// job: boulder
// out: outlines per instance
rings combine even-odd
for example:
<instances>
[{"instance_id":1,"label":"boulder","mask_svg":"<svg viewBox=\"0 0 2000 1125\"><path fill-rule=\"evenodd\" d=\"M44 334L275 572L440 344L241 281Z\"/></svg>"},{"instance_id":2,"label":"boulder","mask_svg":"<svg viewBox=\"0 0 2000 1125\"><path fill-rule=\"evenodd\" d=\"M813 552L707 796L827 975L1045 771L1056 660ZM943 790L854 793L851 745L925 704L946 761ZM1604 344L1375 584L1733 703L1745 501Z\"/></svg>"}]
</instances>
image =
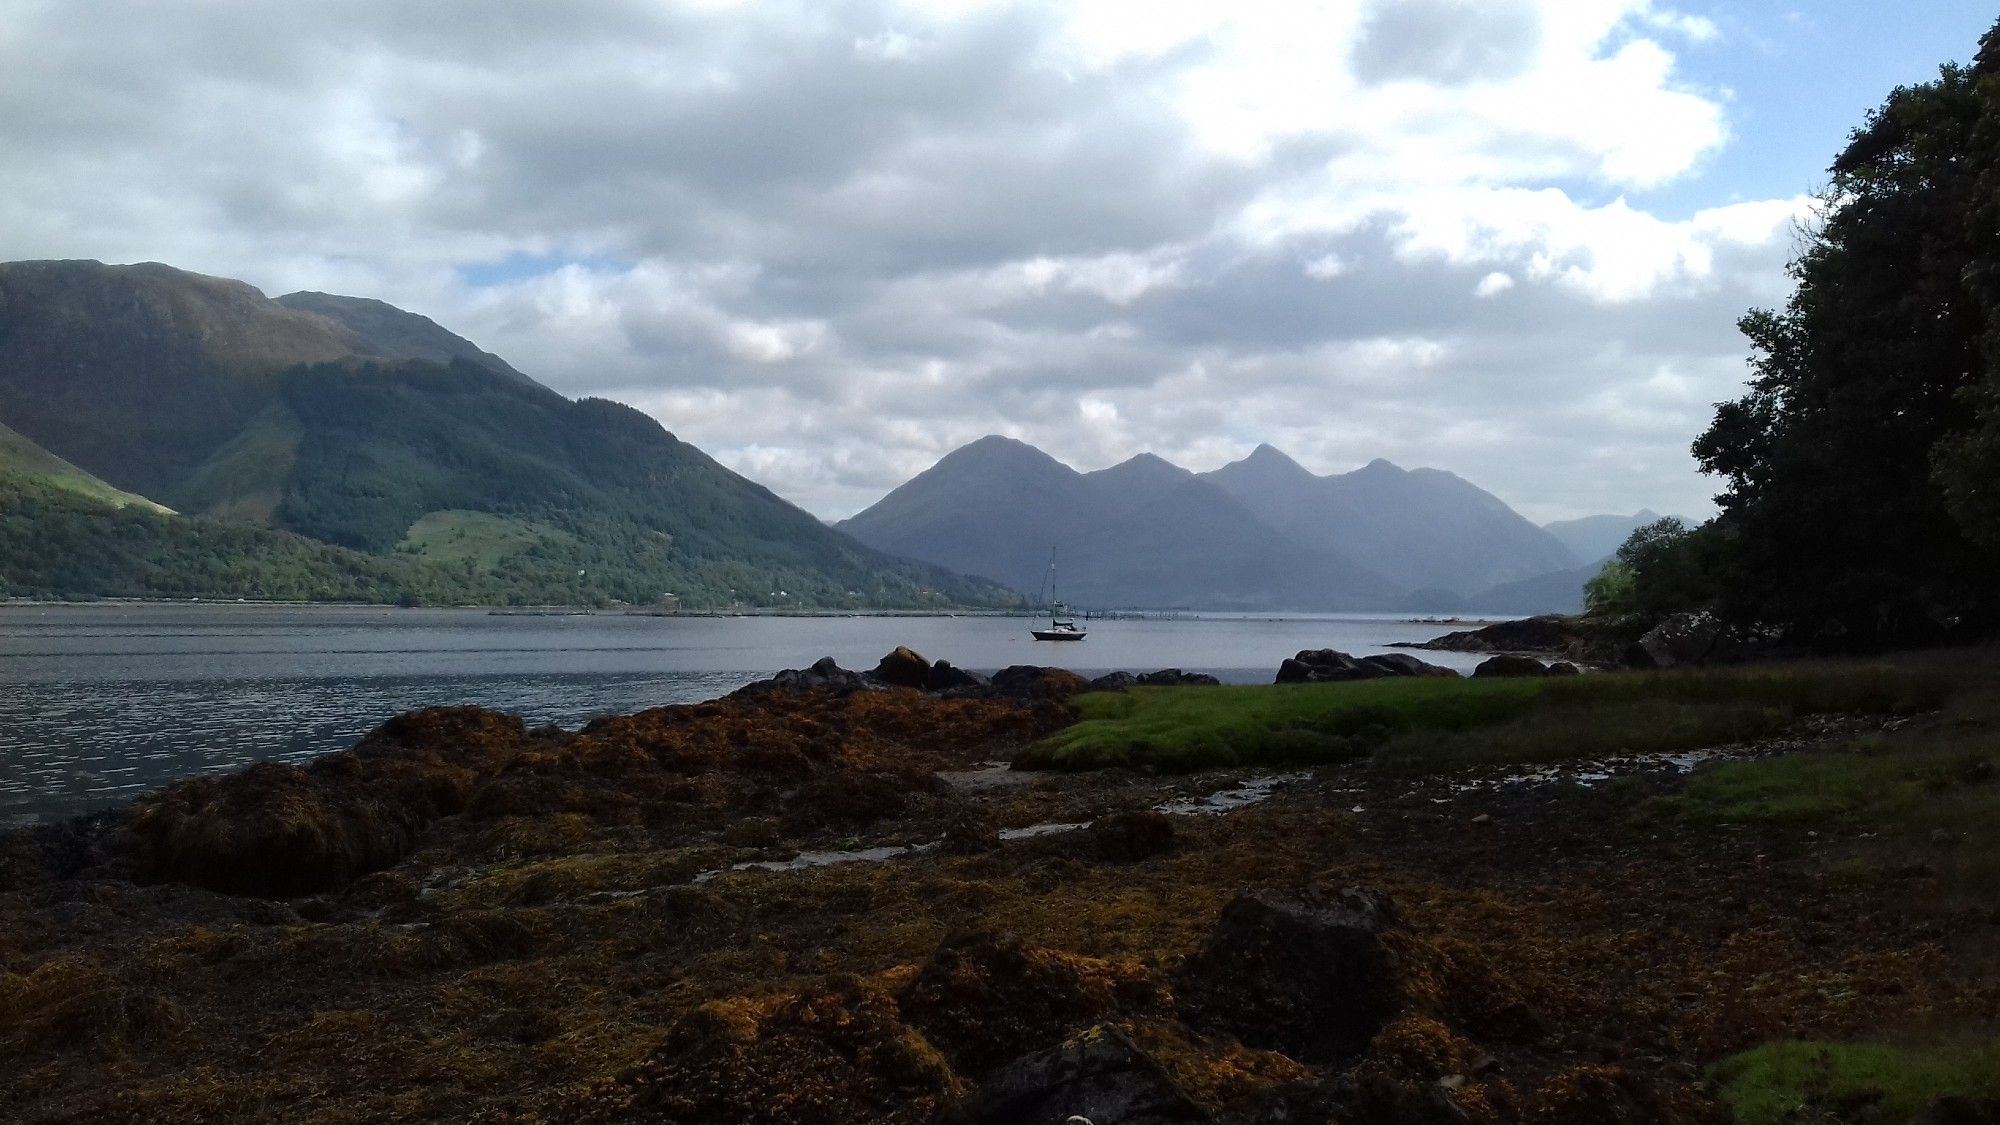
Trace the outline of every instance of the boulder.
<instances>
[{"instance_id":1,"label":"boulder","mask_svg":"<svg viewBox=\"0 0 2000 1125\"><path fill-rule=\"evenodd\" d=\"M1104 1023L1059 1045L1021 1058L993 1075L962 1103L959 1111L970 1125L1064 1125L1079 1116L1094 1125L1191 1125L1212 1120L1154 1059L1117 1026Z\"/></svg>"},{"instance_id":2,"label":"boulder","mask_svg":"<svg viewBox=\"0 0 2000 1125\"><path fill-rule=\"evenodd\" d=\"M786 669L765 680L750 684L732 693L732 697L754 697L774 692L828 691L838 695L847 695L859 691L882 690L882 685L865 675L841 668L831 656L822 658L806 669Z\"/></svg>"},{"instance_id":3,"label":"boulder","mask_svg":"<svg viewBox=\"0 0 2000 1125\"><path fill-rule=\"evenodd\" d=\"M1458 676L1453 670L1429 663L1404 653L1380 654L1357 658L1333 649L1301 650L1281 665L1275 680L1279 683L1338 682L1376 678Z\"/></svg>"},{"instance_id":4,"label":"boulder","mask_svg":"<svg viewBox=\"0 0 2000 1125\"><path fill-rule=\"evenodd\" d=\"M931 665L922 686L928 691L943 692L958 689L983 689L990 686L990 680L984 675L955 667L946 661L941 660Z\"/></svg>"},{"instance_id":5,"label":"boulder","mask_svg":"<svg viewBox=\"0 0 2000 1125\"><path fill-rule=\"evenodd\" d=\"M1013 934L981 930L950 933L895 997L904 1021L919 1031L959 1073L976 1080L1029 1053L1046 1049L1115 1014L1120 1000L1121 983L1104 975L1109 966L1059 952L1032 947Z\"/></svg>"},{"instance_id":6,"label":"boulder","mask_svg":"<svg viewBox=\"0 0 2000 1125\"><path fill-rule=\"evenodd\" d=\"M1099 692L1123 691L1139 682L1138 678L1126 671L1115 671L1098 677L1090 681L1089 690Z\"/></svg>"},{"instance_id":7,"label":"boulder","mask_svg":"<svg viewBox=\"0 0 2000 1125\"><path fill-rule=\"evenodd\" d=\"M1137 683L1147 686L1211 686L1220 684L1220 680L1215 676L1203 673L1187 673L1175 667L1139 675L1136 679Z\"/></svg>"},{"instance_id":8,"label":"boulder","mask_svg":"<svg viewBox=\"0 0 2000 1125\"><path fill-rule=\"evenodd\" d=\"M1574 663L1566 661L1558 661L1549 665L1546 670L1546 674L1550 676L1574 676L1582 674L1580 670Z\"/></svg>"},{"instance_id":9,"label":"boulder","mask_svg":"<svg viewBox=\"0 0 2000 1125\"><path fill-rule=\"evenodd\" d=\"M1232 1035L1246 1045L1280 1051L1310 1065L1334 1064L1359 1056L1402 1007L1402 989L1396 975L1396 960L1380 939L1395 919L1387 896L1351 887L1334 895L1282 896L1264 891L1241 894L1224 908L1203 946L1182 968L1175 991L1194 1024Z\"/></svg>"},{"instance_id":10,"label":"boulder","mask_svg":"<svg viewBox=\"0 0 2000 1125\"><path fill-rule=\"evenodd\" d=\"M1100 859L1115 863L1131 863L1165 853L1173 848L1177 839L1177 832L1171 817L1156 811L1147 810L1114 813L1096 820L1082 835Z\"/></svg>"},{"instance_id":11,"label":"boulder","mask_svg":"<svg viewBox=\"0 0 2000 1125\"><path fill-rule=\"evenodd\" d=\"M1429 663L1405 653L1388 653L1363 657L1356 663L1381 670L1390 675L1410 677L1458 677L1459 673L1453 669Z\"/></svg>"},{"instance_id":12,"label":"boulder","mask_svg":"<svg viewBox=\"0 0 2000 1125\"><path fill-rule=\"evenodd\" d=\"M1077 674L1064 669L1024 665L1016 665L1001 670L991 677L991 690L993 694L1009 698L1024 699L1050 699L1061 700L1088 689L1090 683Z\"/></svg>"},{"instance_id":13,"label":"boulder","mask_svg":"<svg viewBox=\"0 0 2000 1125\"><path fill-rule=\"evenodd\" d=\"M1473 678L1504 678L1537 677L1548 675L1548 670L1540 661L1530 657L1507 654L1494 656L1480 663L1473 672Z\"/></svg>"},{"instance_id":14,"label":"boulder","mask_svg":"<svg viewBox=\"0 0 2000 1125\"><path fill-rule=\"evenodd\" d=\"M1674 614L1662 620L1639 639L1629 655L1629 660L1637 666L1663 669L1737 659L1741 656L1743 646L1736 641L1713 615L1703 612Z\"/></svg>"},{"instance_id":15,"label":"boulder","mask_svg":"<svg viewBox=\"0 0 2000 1125\"><path fill-rule=\"evenodd\" d=\"M908 647L899 645L881 659L870 674L873 679L894 686L921 689L926 688L932 666L929 661Z\"/></svg>"}]
</instances>

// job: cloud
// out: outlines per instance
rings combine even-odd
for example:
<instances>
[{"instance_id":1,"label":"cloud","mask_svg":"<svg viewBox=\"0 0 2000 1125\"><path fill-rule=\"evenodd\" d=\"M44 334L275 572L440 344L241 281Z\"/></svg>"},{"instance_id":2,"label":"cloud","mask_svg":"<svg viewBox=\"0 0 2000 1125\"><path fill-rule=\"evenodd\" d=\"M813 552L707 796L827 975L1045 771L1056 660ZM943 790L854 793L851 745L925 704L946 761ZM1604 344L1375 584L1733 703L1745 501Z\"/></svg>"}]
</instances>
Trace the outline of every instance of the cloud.
<instances>
[{"instance_id":1,"label":"cloud","mask_svg":"<svg viewBox=\"0 0 2000 1125\"><path fill-rule=\"evenodd\" d=\"M1726 102L1683 81L1677 53L1718 37L1714 22L1651 0L1242 0L702 2L621 0L562 10L518 0L285 7L235 0L169 8L136 0L17 3L0 41L0 226L6 256L157 260L246 279L274 292L306 287L376 296L436 318L565 393L619 397L816 513L844 516L970 438L1008 432L1089 468L1147 449L1207 469L1269 439L1324 472L1382 457L1455 469L1534 514L1700 509L1710 488L1693 473L1686 444L1744 373L1735 315L1780 298L1800 199L1738 201L1673 215L1648 208L1654 188L1686 182L1730 139Z\"/></svg>"}]
</instances>

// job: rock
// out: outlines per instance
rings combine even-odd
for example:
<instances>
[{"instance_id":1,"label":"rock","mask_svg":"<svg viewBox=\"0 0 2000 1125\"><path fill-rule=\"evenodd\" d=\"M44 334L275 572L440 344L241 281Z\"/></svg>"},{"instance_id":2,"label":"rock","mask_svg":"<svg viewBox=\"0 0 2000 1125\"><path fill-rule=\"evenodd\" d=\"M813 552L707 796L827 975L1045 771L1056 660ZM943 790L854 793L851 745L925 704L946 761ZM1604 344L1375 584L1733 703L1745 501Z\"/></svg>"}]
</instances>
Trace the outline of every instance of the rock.
<instances>
[{"instance_id":1,"label":"rock","mask_svg":"<svg viewBox=\"0 0 2000 1125\"><path fill-rule=\"evenodd\" d=\"M1388 897L1353 887L1332 896L1283 897L1267 891L1242 894L1225 907L1201 949L1184 964L1176 991L1194 1023L1234 1035L1247 1046L1278 1050L1310 1065L1333 1064L1359 1055L1403 1005L1394 959L1379 938L1394 921Z\"/></svg>"},{"instance_id":2,"label":"rock","mask_svg":"<svg viewBox=\"0 0 2000 1125\"><path fill-rule=\"evenodd\" d=\"M922 689L927 687L932 666L929 661L908 647L899 645L881 659L870 674L873 679L894 686Z\"/></svg>"},{"instance_id":3,"label":"rock","mask_svg":"<svg viewBox=\"0 0 2000 1125\"><path fill-rule=\"evenodd\" d=\"M983 854L997 849L1001 843L997 828L989 821L973 814L968 813L955 818L948 823L939 842L939 848L944 854L953 855Z\"/></svg>"},{"instance_id":4,"label":"rock","mask_svg":"<svg viewBox=\"0 0 2000 1125\"><path fill-rule=\"evenodd\" d=\"M956 1082L947 1064L896 1018L895 1005L883 997L848 990L790 997L764 1010L742 1000L708 1002L672 1021L660 1046L634 1067L583 1095L589 1101L562 1115L565 1120L760 1122L782 1125L869 1121L892 1125L928 1125L948 1110Z\"/></svg>"},{"instance_id":5,"label":"rock","mask_svg":"<svg viewBox=\"0 0 2000 1125\"><path fill-rule=\"evenodd\" d=\"M1559 661L1549 664L1546 670L1546 674L1552 676L1574 676L1582 674L1580 670L1574 663L1566 661Z\"/></svg>"},{"instance_id":6,"label":"rock","mask_svg":"<svg viewBox=\"0 0 2000 1125\"><path fill-rule=\"evenodd\" d=\"M1170 851L1176 843L1177 832L1171 817L1156 811L1147 810L1115 813L1098 819L1082 834L1102 859L1116 863L1135 862Z\"/></svg>"},{"instance_id":7,"label":"rock","mask_svg":"<svg viewBox=\"0 0 2000 1125\"><path fill-rule=\"evenodd\" d=\"M1203 673L1188 673L1176 668L1172 668L1139 675L1136 679L1139 684L1147 686L1214 686L1220 684L1219 678Z\"/></svg>"},{"instance_id":8,"label":"rock","mask_svg":"<svg viewBox=\"0 0 2000 1125\"><path fill-rule=\"evenodd\" d=\"M1393 674L1381 668L1359 662L1347 654L1329 648L1316 650L1302 650L1282 663L1275 683L1335 682L1376 678Z\"/></svg>"},{"instance_id":9,"label":"rock","mask_svg":"<svg viewBox=\"0 0 2000 1125\"><path fill-rule=\"evenodd\" d=\"M1093 1125L1180 1125L1207 1122L1211 1119L1151 1056L1115 1025L1099 1025L1055 1047L1022 1058L1002 1069L972 1093L959 1108L970 1125L1064 1125L1079 1116Z\"/></svg>"},{"instance_id":10,"label":"rock","mask_svg":"<svg viewBox=\"0 0 2000 1125\"><path fill-rule=\"evenodd\" d=\"M1459 673L1452 669L1426 662L1405 653L1374 654L1359 659L1358 664L1380 669L1391 675L1414 677L1459 677Z\"/></svg>"},{"instance_id":11,"label":"rock","mask_svg":"<svg viewBox=\"0 0 2000 1125\"><path fill-rule=\"evenodd\" d=\"M984 675L958 668L946 661L940 660L930 666L922 687L931 692L943 692L958 689L984 689L990 687L990 680Z\"/></svg>"},{"instance_id":12,"label":"rock","mask_svg":"<svg viewBox=\"0 0 2000 1125\"><path fill-rule=\"evenodd\" d=\"M1098 677L1089 682L1089 690L1100 692L1124 691L1138 682L1138 678L1126 671L1115 671Z\"/></svg>"},{"instance_id":13,"label":"rock","mask_svg":"<svg viewBox=\"0 0 2000 1125\"><path fill-rule=\"evenodd\" d=\"M789 669L781 671L769 679L750 684L730 694L732 698L758 696L774 692L828 691L838 695L847 695L859 691L882 690L881 684L865 675L841 668L831 656L822 658L806 669Z\"/></svg>"},{"instance_id":14,"label":"rock","mask_svg":"<svg viewBox=\"0 0 2000 1125\"><path fill-rule=\"evenodd\" d=\"M1494 819L1491 814L1485 813L1481 813L1472 818L1470 823L1476 827L1489 827L1494 823Z\"/></svg>"},{"instance_id":15,"label":"rock","mask_svg":"<svg viewBox=\"0 0 2000 1125\"><path fill-rule=\"evenodd\" d=\"M1276 683L1332 682L1395 677L1458 676L1456 672L1401 653L1373 655L1359 658L1332 649L1303 650L1284 661L1277 674Z\"/></svg>"},{"instance_id":16,"label":"rock","mask_svg":"<svg viewBox=\"0 0 2000 1125\"><path fill-rule=\"evenodd\" d=\"M1104 963L1029 946L1013 934L982 930L950 933L895 997L903 1019L918 1031L962 1074L976 1081L1026 1054L1048 1048L1114 1015L1122 997L1150 1007L1157 995L1139 982L1116 978Z\"/></svg>"},{"instance_id":17,"label":"rock","mask_svg":"<svg viewBox=\"0 0 2000 1125\"><path fill-rule=\"evenodd\" d=\"M1551 614L1497 623L1477 629L1446 634L1417 646L1430 649L1465 652L1530 652L1567 653L1582 640L1573 617Z\"/></svg>"},{"instance_id":18,"label":"rock","mask_svg":"<svg viewBox=\"0 0 2000 1125\"><path fill-rule=\"evenodd\" d=\"M1016 665L1001 670L991 677L991 692L996 695L1019 699L1050 699L1061 700L1088 689L1089 683L1080 676L1064 669L1024 665Z\"/></svg>"},{"instance_id":19,"label":"rock","mask_svg":"<svg viewBox=\"0 0 2000 1125\"><path fill-rule=\"evenodd\" d=\"M1680 613L1667 617L1640 638L1636 646L1644 655L1646 667L1665 669L1709 662L1733 653L1720 623L1709 613Z\"/></svg>"},{"instance_id":20,"label":"rock","mask_svg":"<svg viewBox=\"0 0 2000 1125\"><path fill-rule=\"evenodd\" d=\"M1546 676L1549 671L1540 661L1530 657L1507 654L1494 656L1480 663L1473 672L1473 678L1510 678Z\"/></svg>"}]
</instances>

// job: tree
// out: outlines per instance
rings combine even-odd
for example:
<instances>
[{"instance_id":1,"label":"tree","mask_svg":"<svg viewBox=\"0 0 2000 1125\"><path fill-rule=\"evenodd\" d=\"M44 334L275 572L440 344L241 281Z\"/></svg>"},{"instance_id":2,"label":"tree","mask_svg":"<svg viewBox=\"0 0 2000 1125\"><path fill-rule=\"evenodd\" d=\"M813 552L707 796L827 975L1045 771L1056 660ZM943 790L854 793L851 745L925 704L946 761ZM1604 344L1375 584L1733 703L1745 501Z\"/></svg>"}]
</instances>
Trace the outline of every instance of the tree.
<instances>
[{"instance_id":1,"label":"tree","mask_svg":"<svg viewBox=\"0 0 2000 1125\"><path fill-rule=\"evenodd\" d=\"M1969 534L1962 517L1978 503L1956 502L1937 475L1977 461L1987 447L1967 440L1977 429L1979 388L1993 383L1984 338L2000 305L1968 280L1992 253L2000 231L1972 229L1991 199L1993 161L1973 160L1975 136L1990 136L1996 126L1984 51L1979 70L1946 65L1935 82L1897 89L1854 135L1833 165L1818 228L1791 269L1798 286L1783 310L1753 310L1739 324L1756 351L1748 394L1719 406L1713 423L1693 446L1700 464L1727 482L1708 549L1727 547L1729 582L1718 590L1718 606L1730 617L1783 627L1802 639L1872 643L1926 640L1971 622L1992 621L2000 586L2000 558Z\"/></svg>"}]
</instances>

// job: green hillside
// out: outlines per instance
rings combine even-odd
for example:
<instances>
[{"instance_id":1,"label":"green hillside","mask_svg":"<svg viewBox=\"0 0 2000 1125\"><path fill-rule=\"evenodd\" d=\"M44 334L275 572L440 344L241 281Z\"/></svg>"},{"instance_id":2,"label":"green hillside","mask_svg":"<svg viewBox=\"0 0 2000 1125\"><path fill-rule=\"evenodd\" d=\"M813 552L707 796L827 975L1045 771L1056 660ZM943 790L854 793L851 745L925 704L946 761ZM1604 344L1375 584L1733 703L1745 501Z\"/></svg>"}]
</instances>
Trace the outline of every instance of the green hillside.
<instances>
[{"instance_id":1,"label":"green hillside","mask_svg":"<svg viewBox=\"0 0 2000 1125\"><path fill-rule=\"evenodd\" d=\"M644 413L609 401L566 399L428 320L381 303L307 293L275 302L247 285L156 266L114 267L92 262L0 263L0 420L96 491L84 493L117 505L140 491L191 517L186 523L125 527L153 550L240 550L312 572L344 566L367 581L318 581L335 598L361 587L449 602L608 602L860 608L1011 604L1016 597L994 583L872 551L680 441ZM206 569L113 551L112 561L82 555L110 516L18 501L15 507L64 524L78 545L11 524L50 557L11 550L14 568L0 571L13 587L87 595L138 590L246 595L154 580L159 573L208 574ZM292 542L250 536L280 530L343 552L307 565ZM23 478L59 479L46 469Z\"/></svg>"}]
</instances>

